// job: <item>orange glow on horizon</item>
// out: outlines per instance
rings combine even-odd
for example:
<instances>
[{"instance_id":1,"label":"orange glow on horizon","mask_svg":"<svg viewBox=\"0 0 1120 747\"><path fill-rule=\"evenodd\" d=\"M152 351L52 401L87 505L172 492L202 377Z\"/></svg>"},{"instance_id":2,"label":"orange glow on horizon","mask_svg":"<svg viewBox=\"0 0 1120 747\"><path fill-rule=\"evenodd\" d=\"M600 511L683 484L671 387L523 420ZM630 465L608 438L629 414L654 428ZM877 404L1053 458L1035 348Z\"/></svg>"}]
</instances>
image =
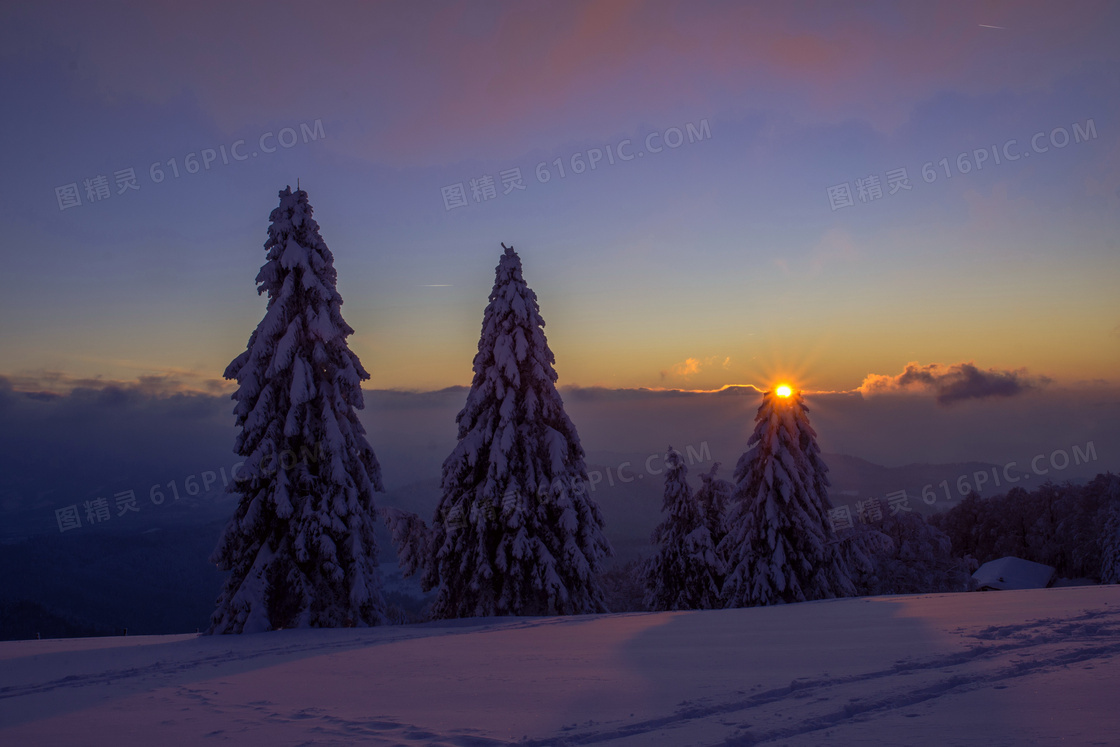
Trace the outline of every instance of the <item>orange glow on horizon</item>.
<instances>
[{"instance_id":1,"label":"orange glow on horizon","mask_svg":"<svg viewBox=\"0 0 1120 747\"><path fill-rule=\"evenodd\" d=\"M792 388L787 384L780 384L775 390L777 396L784 398L789 398L792 394Z\"/></svg>"}]
</instances>

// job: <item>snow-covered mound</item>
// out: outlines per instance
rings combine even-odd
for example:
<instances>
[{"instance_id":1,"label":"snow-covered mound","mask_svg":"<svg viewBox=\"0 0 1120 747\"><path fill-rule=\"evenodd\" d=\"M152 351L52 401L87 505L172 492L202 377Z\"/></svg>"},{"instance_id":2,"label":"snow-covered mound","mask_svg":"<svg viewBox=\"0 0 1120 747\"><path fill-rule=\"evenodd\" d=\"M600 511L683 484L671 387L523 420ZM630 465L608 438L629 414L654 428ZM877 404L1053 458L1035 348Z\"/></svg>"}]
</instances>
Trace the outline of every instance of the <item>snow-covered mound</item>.
<instances>
[{"instance_id":1,"label":"snow-covered mound","mask_svg":"<svg viewBox=\"0 0 1120 747\"><path fill-rule=\"evenodd\" d=\"M1053 567L1012 556L1008 556L984 563L972 575L980 590L1013 590L1046 588L1053 578L1055 570Z\"/></svg>"},{"instance_id":2,"label":"snow-covered mound","mask_svg":"<svg viewBox=\"0 0 1120 747\"><path fill-rule=\"evenodd\" d=\"M0 745L112 744L371 744L491 745L508 743L645 745L964 745L1115 744L1120 718L1114 699L1120 688L1120 586L1100 586L1001 592L845 599L748 609L538 618L475 619L374 629L296 630L241 636L172 636L0 642Z\"/></svg>"}]
</instances>

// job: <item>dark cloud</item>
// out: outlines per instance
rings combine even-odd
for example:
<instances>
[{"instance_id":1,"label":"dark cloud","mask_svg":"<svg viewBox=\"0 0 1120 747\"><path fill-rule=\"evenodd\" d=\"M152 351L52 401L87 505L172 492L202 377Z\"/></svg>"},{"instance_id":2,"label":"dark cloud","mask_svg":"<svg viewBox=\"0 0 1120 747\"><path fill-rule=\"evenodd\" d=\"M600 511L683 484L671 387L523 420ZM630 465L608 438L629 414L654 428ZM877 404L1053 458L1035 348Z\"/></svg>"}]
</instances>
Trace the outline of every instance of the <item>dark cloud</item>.
<instances>
[{"instance_id":1,"label":"dark cloud","mask_svg":"<svg viewBox=\"0 0 1120 747\"><path fill-rule=\"evenodd\" d=\"M1016 370L979 369L972 361L949 366L938 364L920 365L916 363L909 363L901 374L895 376L869 375L859 390L865 394L878 394L903 391L926 390L935 392L937 402L942 405L950 405L960 401L1001 397L1013 397L1048 384L1050 380L1044 377L1029 377L1024 369Z\"/></svg>"}]
</instances>

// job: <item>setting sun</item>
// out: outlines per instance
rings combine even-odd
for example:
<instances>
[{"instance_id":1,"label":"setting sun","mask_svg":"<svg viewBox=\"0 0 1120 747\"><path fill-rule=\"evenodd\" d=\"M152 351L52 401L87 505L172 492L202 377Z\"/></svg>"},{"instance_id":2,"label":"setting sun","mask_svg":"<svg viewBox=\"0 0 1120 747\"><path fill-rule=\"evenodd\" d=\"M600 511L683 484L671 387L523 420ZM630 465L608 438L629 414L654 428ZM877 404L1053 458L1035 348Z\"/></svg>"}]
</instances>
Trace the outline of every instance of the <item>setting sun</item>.
<instances>
[{"instance_id":1,"label":"setting sun","mask_svg":"<svg viewBox=\"0 0 1120 747\"><path fill-rule=\"evenodd\" d=\"M789 397L792 393L792 388L788 385L784 384L776 387L776 394L780 397L784 398Z\"/></svg>"}]
</instances>

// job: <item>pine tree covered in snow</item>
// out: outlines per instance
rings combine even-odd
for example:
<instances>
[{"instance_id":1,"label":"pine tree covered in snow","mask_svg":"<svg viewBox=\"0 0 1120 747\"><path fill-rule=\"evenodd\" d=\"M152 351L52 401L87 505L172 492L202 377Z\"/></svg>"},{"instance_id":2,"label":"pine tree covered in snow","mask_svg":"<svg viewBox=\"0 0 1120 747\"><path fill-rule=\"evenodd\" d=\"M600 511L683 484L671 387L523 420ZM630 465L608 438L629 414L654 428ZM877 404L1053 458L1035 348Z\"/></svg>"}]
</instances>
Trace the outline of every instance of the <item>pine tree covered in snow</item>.
<instances>
[{"instance_id":1,"label":"pine tree covered in snow","mask_svg":"<svg viewBox=\"0 0 1120 747\"><path fill-rule=\"evenodd\" d=\"M362 381L370 377L345 341L354 331L342 318L332 254L321 238L305 191L281 190L279 206L270 215L265 262L257 277L258 293L268 293L267 309L244 351L226 369L225 378L237 380L235 415L240 431L234 448L245 460L241 478L231 487L241 498L211 560L230 573L212 618L211 633L255 632L281 628L363 626L383 622L384 610L378 565L373 492L382 490L380 467L355 411L363 407Z\"/></svg>"},{"instance_id":2,"label":"pine tree covered in snow","mask_svg":"<svg viewBox=\"0 0 1120 747\"><path fill-rule=\"evenodd\" d=\"M393 507L382 507L379 512L390 532L393 544L398 553L399 565L402 575L409 576L426 567L431 546L431 531L419 515Z\"/></svg>"},{"instance_id":3,"label":"pine tree covered in snow","mask_svg":"<svg viewBox=\"0 0 1120 747\"><path fill-rule=\"evenodd\" d=\"M709 529L705 509L687 483L687 468L680 453L670 447L665 457L666 474L662 512L667 516L653 531L652 540L659 550L646 564L646 606L653 610L713 609L721 606L719 581L722 570Z\"/></svg>"},{"instance_id":4,"label":"pine tree covered in snow","mask_svg":"<svg viewBox=\"0 0 1120 747\"><path fill-rule=\"evenodd\" d=\"M822 459L799 391L783 397L771 390L766 393L756 416L756 427L735 470L736 490L727 513L727 535L720 546L729 565L722 592L726 606L739 607L854 595L855 591L847 567L828 520L829 503L827 469Z\"/></svg>"},{"instance_id":5,"label":"pine tree covered in snow","mask_svg":"<svg viewBox=\"0 0 1120 747\"><path fill-rule=\"evenodd\" d=\"M648 609L645 603L645 560L639 557L624 562L617 562L603 570L598 577L607 608L613 613L645 611Z\"/></svg>"},{"instance_id":6,"label":"pine tree covered in snow","mask_svg":"<svg viewBox=\"0 0 1120 747\"><path fill-rule=\"evenodd\" d=\"M1120 477L1111 474L1106 477L1098 476L1097 482L1103 482L1107 497L1101 513L1104 517L1099 540L1101 555L1100 578L1102 584L1113 584L1120 583Z\"/></svg>"},{"instance_id":7,"label":"pine tree covered in snow","mask_svg":"<svg viewBox=\"0 0 1120 747\"><path fill-rule=\"evenodd\" d=\"M423 579L425 589L439 588L431 613L438 618L502 615L572 614L604 611L603 595L595 579L603 558L612 552L602 532L603 520L598 506L590 498L582 445L555 386L554 357L547 344L536 296L524 281L519 256L503 244L504 252L496 269L496 278L484 316L471 389L464 407L457 417L458 443L443 465L442 496L433 520L429 560Z\"/></svg>"},{"instance_id":8,"label":"pine tree covered in snow","mask_svg":"<svg viewBox=\"0 0 1120 747\"><path fill-rule=\"evenodd\" d=\"M880 567L883 557L895 551L894 541L877 526L862 522L857 522L851 527L837 531L838 539L837 547L847 564L849 576L857 595L876 595L881 593L882 583Z\"/></svg>"},{"instance_id":9,"label":"pine tree covered in snow","mask_svg":"<svg viewBox=\"0 0 1120 747\"><path fill-rule=\"evenodd\" d=\"M726 533L726 511L735 490L735 484L716 476L722 464L715 462L708 473L700 473L701 485L696 494L696 499L700 505L714 546L718 548Z\"/></svg>"}]
</instances>

